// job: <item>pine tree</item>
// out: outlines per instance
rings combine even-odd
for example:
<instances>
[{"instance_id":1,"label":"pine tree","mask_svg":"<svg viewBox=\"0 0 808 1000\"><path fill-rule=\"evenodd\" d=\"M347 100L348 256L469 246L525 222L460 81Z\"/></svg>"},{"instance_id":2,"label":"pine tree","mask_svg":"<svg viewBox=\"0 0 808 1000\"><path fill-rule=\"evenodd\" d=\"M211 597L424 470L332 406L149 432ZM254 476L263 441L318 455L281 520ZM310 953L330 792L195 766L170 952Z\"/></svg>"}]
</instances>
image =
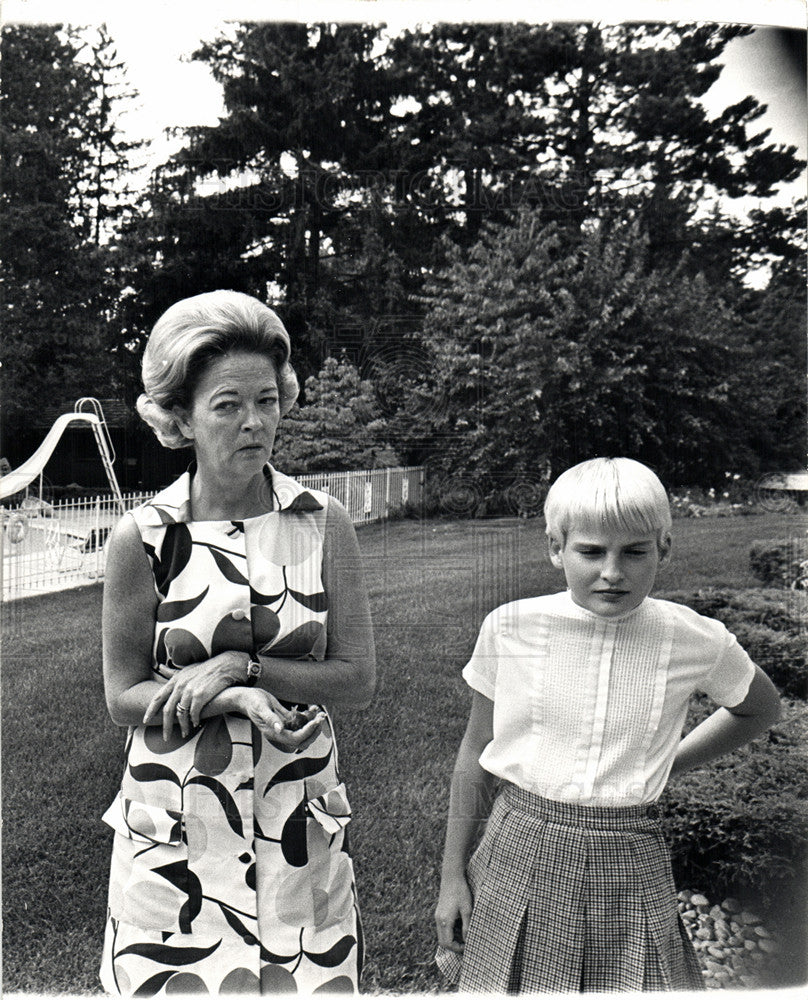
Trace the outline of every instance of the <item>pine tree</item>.
<instances>
[{"instance_id":1,"label":"pine tree","mask_svg":"<svg viewBox=\"0 0 808 1000\"><path fill-rule=\"evenodd\" d=\"M281 423L275 445L275 461L283 471L296 474L318 471L339 471L394 466L398 461L396 454L385 442L386 422L381 417L371 383L361 379L355 367L345 360L328 357L318 375L307 378L305 385L305 403L294 407Z\"/></svg>"},{"instance_id":2,"label":"pine tree","mask_svg":"<svg viewBox=\"0 0 808 1000\"><path fill-rule=\"evenodd\" d=\"M659 24L583 24L442 26L406 34L394 42L388 54L399 97L410 107L393 139L404 172L410 180L428 172L432 198L450 204L454 172L463 179L453 209L463 228L453 238L467 245L476 238L482 218L501 223L508 208L541 207L546 221L574 228L621 209L638 217L648 236L648 268L674 265L693 241L695 212L719 197L770 196L780 183L793 180L804 166L793 148L772 144L767 130L755 135L753 127L766 108L748 96L710 120L699 99L721 74L720 58L729 41L753 30L742 26Z\"/></svg>"},{"instance_id":3,"label":"pine tree","mask_svg":"<svg viewBox=\"0 0 808 1000\"><path fill-rule=\"evenodd\" d=\"M120 125L121 109L138 94L126 82L126 65L119 57L106 25L102 24L90 33L84 32L85 41L78 57L86 59L89 75L96 92L87 113L83 137L83 146L88 160L89 176L79 193L84 213L88 216L93 241L98 245L118 231L124 217L133 213L138 196L132 182L133 154L143 149L144 142L125 140Z\"/></svg>"},{"instance_id":4,"label":"pine tree","mask_svg":"<svg viewBox=\"0 0 808 1000\"><path fill-rule=\"evenodd\" d=\"M304 368L320 362L328 349L322 325L329 326L331 293L323 279L335 233L365 188L373 186L377 177L378 153L387 126L388 104L383 78L370 54L380 29L369 25L313 24L240 24L231 35L203 45L194 56L207 64L222 87L227 113L218 126L190 129L185 148L168 164L163 178L169 183L164 204L174 244L165 247L168 272L179 257L186 285L203 283L212 272L235 286L263 296L268 282L283 289L283 313ZM203 190L213 178L226 190L210 195ZM179 206L169 204L178 189L187 192ZM227 272L239 271L235 281Z\"/></svg>"},{"instance_id":5,"label":"pine tree","mask_svg":"<svg viewBox=\"0 0 808 1000\"><path fill-rule=\"evenodd\" d=\"M68 401L87 394L104 395L109 383L109 367L100 361L106 351L104 324L109 304L105 253L92 243L87 217L81 214L81 193L88 178L84 142L95 91L87 66L79 60L77 43L55 25L6 25L2 34L2 79L0 83L0 152L3 166L0 188L0 219L3 297L3 404L5 429L11 441L27 417L39 411L43 401Z\"/></svg>"}]
</instances>

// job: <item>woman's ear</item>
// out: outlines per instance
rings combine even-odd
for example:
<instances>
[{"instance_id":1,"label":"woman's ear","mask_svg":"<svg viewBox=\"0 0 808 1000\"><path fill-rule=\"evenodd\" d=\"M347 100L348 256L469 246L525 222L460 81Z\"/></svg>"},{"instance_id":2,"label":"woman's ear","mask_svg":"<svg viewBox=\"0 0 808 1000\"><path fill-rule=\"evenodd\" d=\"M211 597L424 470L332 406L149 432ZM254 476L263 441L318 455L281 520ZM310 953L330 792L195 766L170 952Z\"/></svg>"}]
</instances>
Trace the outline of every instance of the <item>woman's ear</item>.
<instances>
[{"instance_id":1,"label":"woman's ear","mask_svg":"<svg viewBox=\"0 0 808 1000\"><path fill-rule=\"evenodd\" d=\"M189 412L184 408L176 405L172 408L172 412L179 428L184 437L189 440L194 440L194 436L191 422L189 418Z\"/></svg>"},{"instance_id":2,"label":"woman's ear","mask_svg":"<svg viewBox=\"0 0 808 1000\"><path fill-rule=\"evenodd\" d=\"M667 565L670 560L672 548L672 538L670 533L667 533L660 538L658 546L659 558L658 566L661 568Z\"/></svg>"},{"instance_id":3,"label":"woman's ear","mask_svg":"<svg viewBox=\"0 0 808 1000\"><path fill-rule=\"evenodd\" d=\"M563 562L562 547L554 537L548 535L548 547L550 560L554 567L563 570Z\"/></svg>"}]
</instances>

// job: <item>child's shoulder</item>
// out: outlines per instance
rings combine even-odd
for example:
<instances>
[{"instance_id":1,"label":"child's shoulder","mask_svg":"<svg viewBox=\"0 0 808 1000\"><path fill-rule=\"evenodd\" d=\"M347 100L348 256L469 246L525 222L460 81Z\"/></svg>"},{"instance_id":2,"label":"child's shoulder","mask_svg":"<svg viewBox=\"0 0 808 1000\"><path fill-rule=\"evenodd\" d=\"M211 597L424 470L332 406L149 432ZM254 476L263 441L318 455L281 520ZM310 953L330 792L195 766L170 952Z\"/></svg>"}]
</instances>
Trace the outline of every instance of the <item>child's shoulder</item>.
<instances>
[{"instance_id":1,"label":"child's shoulder","mask_svg":"<svg viewBox=\"0 0 808 1000\"><path fill-rule=\"evenodd\" d=\"M674 625L690 633L707 638L721 638L727 631L725 625L719 620L702 615L686 605L664 599L647 597L646 601L648 605L664 616L673 620Z\"/></svg>"},{"instance_id":2,"label":"child's shoulder","mask_svg":"<svg viewBox=\"0 0 808 1000\"><path fill-rule=\"evenodd\" d=\"M547 614L564 613L569 602L565 591L557 594L544 595L520 599L506 603L495 608L485 617L483 624L483 629L494 631L508 630L517 623L521 626L538 621Z\"/></svg>"}]
</instances>

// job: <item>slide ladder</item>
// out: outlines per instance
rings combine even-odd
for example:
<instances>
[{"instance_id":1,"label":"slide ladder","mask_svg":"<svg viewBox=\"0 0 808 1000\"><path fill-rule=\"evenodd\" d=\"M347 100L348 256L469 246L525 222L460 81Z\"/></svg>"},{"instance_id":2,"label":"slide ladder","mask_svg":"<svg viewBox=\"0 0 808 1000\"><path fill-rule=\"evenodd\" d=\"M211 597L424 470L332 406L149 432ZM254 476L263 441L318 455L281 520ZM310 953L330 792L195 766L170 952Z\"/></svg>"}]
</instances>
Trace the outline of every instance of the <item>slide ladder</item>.
<instances>
[{"instance_id":1,"label":"slide ladder","mask_svg":"<svg viewBox=\"0 0 808 1000\"><path fill-rule=\"evenodd\" d=\"M6 472L0 479L0 501L27 488L29 484L39 477L65 431L72 424L80 423L91 426L110 487L121 513L125 513L125 506L114 469L115 453L100 401L92 397L84 397L76 402L73 413L67 413L59 416L34 454L16 469ZM86 412L87 406L93 412Z\"/></svg>"},{"instance_id":2,"label":"slide ladder","mask_svg":"<svg viewBox=\"0 0 808 1000\"><path fill-rule=\"evenodd\" d=\"M82 397L74 404L74 413L81 414L85 412L85 407L89 407L98 420L91 425L111 490L116 500L121 514L125 514L125 506L114 468L114 462L116 457L113 444L100 402L96 397Z\"/></svg>"}]
</instances>

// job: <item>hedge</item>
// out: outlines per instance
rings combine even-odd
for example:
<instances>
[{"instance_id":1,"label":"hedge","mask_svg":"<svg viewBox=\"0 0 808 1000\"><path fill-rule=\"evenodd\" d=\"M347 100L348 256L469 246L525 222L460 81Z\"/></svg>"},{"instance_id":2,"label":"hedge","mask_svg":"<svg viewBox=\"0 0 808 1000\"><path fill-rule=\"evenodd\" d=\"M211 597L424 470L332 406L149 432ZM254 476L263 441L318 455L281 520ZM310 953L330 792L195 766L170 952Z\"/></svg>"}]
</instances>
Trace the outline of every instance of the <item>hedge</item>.
<instances>
[{"instance_id":1,"label":"hedge","mask_svg":"<svg viewBox=\"0 0 808 1000\"><path fill-rule=\"evenodd\" d=\"M798 587L805 588L808 583L808 539L803 535L784 539L753 542L749 552L750 566L753 574L767 586L785 588Z\"/></svg>"},{"instance_id":2,"label":"hedge","mask_svg":"<svg viewBox=\"0 0 808 1000\"><path fill-rule=\"evenodd\" d=\"M808 773L805 744L808 723L797 714L748 746L672 782L660 802L664 823L671 843L674 862L684 884L705 884L705 877L726 892L756 891L768 906L781 895L784 888L806 886L808 850ZM694 697L686 729L690 729L715 708L704 695Z\"/></svg>"},{"instance_id":3,"label":"hedge","mask_svg":"<svg viewBox=\"0 0 808 1000\"><path fill-rule=\"evenodd\" d=\"M709 886L716 895L738 896L767 912L783 934L798 940L792 949L792 963L805 963L796 954L804 945L808 896L808 721L804 705L808 676L805 647L808 622L808 594L802 591L769 590L668 592L659 596L690 606L700 613L722 620L784 693L785 719L749 745L671 782L660 801L661 816L671 848L676 880L680 886ZM684 731L689 731L716 708L704 694L693 696Z\"/></svg>"}]
</instances>

